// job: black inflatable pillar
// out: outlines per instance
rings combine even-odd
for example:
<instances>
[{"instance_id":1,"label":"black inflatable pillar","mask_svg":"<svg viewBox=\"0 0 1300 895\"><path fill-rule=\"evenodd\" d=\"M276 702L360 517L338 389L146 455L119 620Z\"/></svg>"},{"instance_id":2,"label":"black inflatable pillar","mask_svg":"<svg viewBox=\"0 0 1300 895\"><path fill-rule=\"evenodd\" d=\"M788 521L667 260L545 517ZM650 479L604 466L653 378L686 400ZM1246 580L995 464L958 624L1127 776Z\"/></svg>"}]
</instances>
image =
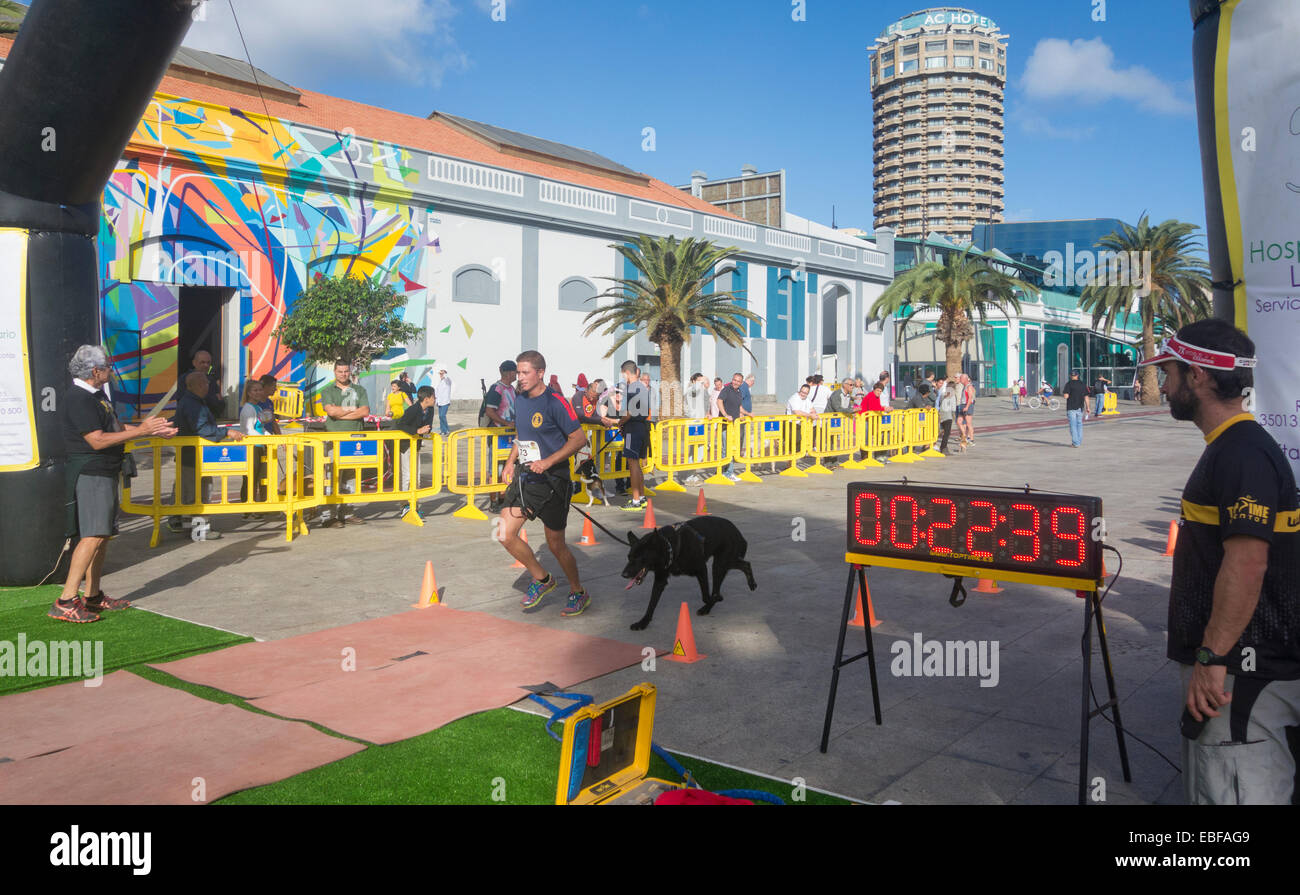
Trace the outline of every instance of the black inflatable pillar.
<instances>
[{"instance_id":1,"label":"black inflatable pillar","mask_svg":"<svg viewBox=\"0 0 1300 895\"><path fill-rule=\"evenodd\" d=\"M63 452L56 401L71 383L66 364L79 344L100 344L98 261L93 240L99 229L101 194L193 18L194 0L42 0L28 11L0 77L0 227L30 230L27 257L27 327L32 393L29 398L36 420L40 465L29 471L0 473L0 586L34 585L52 570L64 541Z\"/></svg>"}]
</instances>

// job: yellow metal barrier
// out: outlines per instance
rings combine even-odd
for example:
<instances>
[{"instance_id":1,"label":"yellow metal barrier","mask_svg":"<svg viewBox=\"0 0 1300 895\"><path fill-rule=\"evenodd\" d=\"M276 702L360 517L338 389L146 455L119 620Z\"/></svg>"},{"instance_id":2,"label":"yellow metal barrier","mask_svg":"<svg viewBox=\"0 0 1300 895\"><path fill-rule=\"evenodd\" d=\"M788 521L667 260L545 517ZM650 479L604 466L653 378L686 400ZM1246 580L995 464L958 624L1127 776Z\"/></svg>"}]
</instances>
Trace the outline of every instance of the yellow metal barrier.
<instances>
[{"instance_id":1,"label":"yellow metal barrier","mask_svg":"<svg viewBox=\"0 0 1300 895\"><path fill-rule=\"evenodd\" d=\"M918 456L943 458L944 454L934 447L940 436L939 427L939 411L933 408L926 408L917 411L918 417L916 432L917 439L913 445L913 450L921 449Z\"/></svg>"},{"instance_id":2,"label":"yellow metal barrier","mask_svg":"<svg viewBox=\"0 0 1300 895\"><path fill-rule=\"evenodd\" d=\"M414 438L399 430L380 431L314 432L297 434L302 470L311 470L311 481L299 476L299 497L313 505L346 505L380 502L407 502L409 508L403 520L415 526L424 525L416 509L418 500L438 493L442 486L442 441L440 436Z\"/></svg>"},{"instance_id":3,"label":"yellow metal barrier","mask_svg":"<svg viewBox=\"0 0 1300 895\"><path fill-rule=\"evenodd\" d=\"M1103 407L1103 411L1101 415L1120 415L1117 407L1118 393L1112 391L1104 393Z\"/></svg>"},{"instance_id":4,"label":"yellow metal barrier","mask_svg":"<svg viewBox=\"0 0 1300 895\"><path fill-rule=\"evenodd\" d=\"M448 491L466 496L466 504L452 514L457 517L487 521L488 516L476 507L474 501L478 496L504 492L505 484L501 477L501 468L513 448L515 433L513 429L499 428L473 428L454 431L446 441L443 461L446 471L446 487Z\"/></svg>"},{"instance_id":5,"label":"yellow metal barrier","mask_svg":"<svg viewBox=\"0 0 1300 895\"><path fill-rule=\"evenodd\" d=\"M297 419L303 416L304 396L301 388L294 383L277 383L276 391L272 396L272 401L274 412L277 417L289 419Z\"/></svg>"},{"instance_id":6,"label":"yellow metal barrier","mask_svg":"<svg viewBox=\"0 0 1300 895\"><path fill-rule=\"evenodd\" d=\"M806 477L806 473L797 467L796 460L805 455L805 447L811 441L804 433L806 419L791 415L774 416L754 416L732 421L731 426L736 433L732 459L736 462L745 464L747 470L739 477L744 481L761 482L760 478L752 472L752 465L759 463L789 462L790 466L778 473L783 476Z\"/></svg>"},{"instance_id":7,"label":"yellow metal barrier","mask_svg":"<svg viewBox=\"0 0 1300 895\"><path fill-rule=\"evenodd\" d=\"M900 450L902 445L903 435L903 418L901 412L895 410L883 412L870 412L860 415L859 445L866 455L865 459L858 461L856 468L883 467L884 463L874 457L876 453ZM906 460L902 462L913 462Z\"/></svg>"},{"instance_id":8,"label":"yellow metal barrier","mask_svg":"<svg viewBox=\"0 0 1300 895\"><path fill-rule=\"evenodd\" d=\"M667 480L656 486L656 490L680 492L686 489L673 478L679 472L713 469L715 473L705 481L709 484L735 484L722 474L722 469L733 457L730 449L736 438L731 433L731 424L721 418L695 419L694 418L661 420L653 424L651 436L651 452L655 469L669 474Z\"/></svg>"},{"instance_id":9,"label":"yellow metal barrier","mask_svg":"<svg viewBox=\"0 0 1300 895\"><path fill-rule=\"evenodd\" d=\"M833 413L822 415L810 424L810 439L806 454L814 459L815 463L806 469L805 473L818 474L832 474L831 470L823 465L822 460L827 458L844 457L845 463L852 462L859 446L853 417Z\"/></svg>"},{"instance_id":10,"label":"yellow metal barrier","mask_svg":"<svg viewBox=\"0 0 1300 895\"><path fill-rule=\"evenodd\" d=\"M890 462L919 462L925 457L921 449L926 443L923 429L924 419L922 415L927 412L917 408L908 408L891 411L898 417L897 445L899 449L898 453L890 458Z\"/></svg>"},{"instance_id":11,"label":"yellow metal barrier","mask_svg":"<svg viewBox=\"0 0 1300 895\"><path fill-rule=\"evenodd\" d=\"M125 444L142 475L123 482L121 509L126 512L150 517L153 521L150 547L158 547L162 518L186 515L199 517L238 513L284 513L286 518L286 540L293 540L295 514L303 505L291 483L295 482L295 436L258 436L217 442L195 437L140 439ZM138 480L147 472L152 487L146 499Z\"/></svg>"}]
</instances>

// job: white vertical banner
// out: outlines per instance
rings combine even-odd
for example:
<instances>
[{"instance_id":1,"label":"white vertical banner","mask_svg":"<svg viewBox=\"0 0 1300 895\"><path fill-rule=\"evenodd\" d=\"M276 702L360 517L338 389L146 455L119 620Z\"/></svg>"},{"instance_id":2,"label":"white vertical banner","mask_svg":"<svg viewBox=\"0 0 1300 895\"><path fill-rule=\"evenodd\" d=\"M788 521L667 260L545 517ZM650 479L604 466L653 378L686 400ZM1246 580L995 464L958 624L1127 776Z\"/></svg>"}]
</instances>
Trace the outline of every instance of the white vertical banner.
<instances>
[{"instance_id":1,"label":"white vertical banner","mask_svg":"<svg viewBox=\"0 0 1300 895\"><path fill-rule=\"evenodd\" d=\"M35 468L39 462L34 410L31 403L30 375L28 357L26 323L26 261L27 231L14 229L0 229L0 473Z\"/></svg>"},{"instance_id":2,"label":"white vertical banner","mask_svg":"<svg viewBox=\"0 0 1300 895\"><path fill-rule=\"evenodd\" d=\"M1300 52L1300 5L1294 0L1229 0L1221 7L1216 54L1214 94L1217 150L1225 232L1233 273L1241 283L1234 290L1235 324L1247 332L1258 348L1253 414L1282 447L1296 474L1300 479Z\"/></svg>"}]
</instances>

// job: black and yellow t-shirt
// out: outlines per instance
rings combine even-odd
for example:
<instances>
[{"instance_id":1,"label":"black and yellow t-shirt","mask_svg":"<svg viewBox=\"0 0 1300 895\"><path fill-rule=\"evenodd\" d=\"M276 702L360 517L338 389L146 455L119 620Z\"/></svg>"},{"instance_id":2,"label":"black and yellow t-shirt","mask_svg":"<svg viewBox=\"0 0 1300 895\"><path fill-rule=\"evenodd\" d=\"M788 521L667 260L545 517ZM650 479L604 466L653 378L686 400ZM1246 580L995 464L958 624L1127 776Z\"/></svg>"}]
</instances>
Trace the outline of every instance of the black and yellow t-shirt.
<instances>
[{"instance_id":1,"label":"black and yellow t-shirt","mask_svg":"<svg viewBox=\"0 0 1300 895\"><path fill-rule=\"evenodd\" d=\"M1168 658L1191 665L1211 615L1215 582L1224 558L1223 541L1239 534L1269 542L1268 565L1258 605L1237 646L1255 649L1255 670L1242 672L1236 649L1229 670L1252 678L1300 680L1300 512L1293 473L1278 443L1247 413L1230 419L1206 436L1207 446L1187 482L1182 497L1183 524L1174 553L1169 614Z\"/></svg>"}]
</instances>

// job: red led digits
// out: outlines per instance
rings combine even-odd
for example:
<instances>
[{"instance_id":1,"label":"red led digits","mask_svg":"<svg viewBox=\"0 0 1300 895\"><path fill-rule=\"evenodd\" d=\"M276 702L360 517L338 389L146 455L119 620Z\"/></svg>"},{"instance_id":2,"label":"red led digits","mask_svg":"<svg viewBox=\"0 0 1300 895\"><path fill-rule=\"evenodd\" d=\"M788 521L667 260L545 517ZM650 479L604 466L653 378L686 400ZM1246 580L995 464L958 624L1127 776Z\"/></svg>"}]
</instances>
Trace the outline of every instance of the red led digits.
<instances>
[{"instance_id":1,"label":"red led digits","mask_svg":"<svg viewBox=\"0 0 1300 895\"><path fill-rule=\"evenodd\" d=\"M914 550L922 536L916 523L918 518L918 508L916 499L906 495L898 495L890 499L889 511L890 515L890 542L895 548ZM899 541L898 534L898 506L904 503L910 505L911 517L903 523L910 529L910 542L904 543Z\"/></svg>"},{"instance_id":2,"label":"red led digits","mask_svg":"<svg viewBox=\"0 0 1300 895\"><path fill-rule=\"evenodd\" d=\"M957 510L954 502L946 498L932 498L931 505L937 509L940 504L946 505L948 510L948 522L932 522L927 533L928 542L931 552L941 554L952 554L952 536L949 535L948 544L937 544L935 536L936 531L942 529L950 531L955 527L957 519Z\"/></svg>"},{"instance_id":3,"label":"red led digits","mask_svg":"<svg viewBox=\"0 0 1300 895\"><path fill-rule=\"evenodd\" d=\"M1037 507L1029 504L1018 503L1011 506L1013 516L1018 511L1032 513L1032 520L1028 528L1011 527L1011 534L1022 537L1028 537L1032 539L1032 552L1028 554L1012 553L1011 558L1019 562L1036 562L1041 556L1041 543L1039 535L1039 530L1041 522L1041 515Z\"/></svg>"},{"instance_id":4,"label":"red led digits","mask_svg":"<svg viewBox=\"0 0 1300 895\"><path fill-rule=\"evenodd\" d=\"M991 550L980 550L975 548L975 537L977 533L984 532L992 534L995 530L997 522L997 514L995 505L989 501L977 500L970 503L972 510L981 509L987 509L989 513L989 525L973 525L969 527L966 536L966 552L972 556L987 559L993 559L993 554ZM990 545L994 540L990 538Z\"/></svg>"},{"instance_id":5,"label":"red led digits","mask_svg":"<svg viewBox=\"0 0 1300 895\"><path fill-rule=\"evenodd\" d=\"M1052 533L1058 540L1069 541L1075 541L1077 546L1076 559L1070 559L1059 557L1054 561L1059 565L1074 568L1083 566L1086 558L1086 542L1084 538L1086 527L1084 513L1078 507L1058 507L1052 511L1049 520ZM1074 515L1076 524L1074 532L1063 530L1059 523L1060 518L1066 515Z\"/></svg>"},{"instance_id":6,"label":"red led digits","mask_svg":"<svg viewBox=\"0 0 1300 895\"><path fill-rule=\"evenodd\" d=\"M880 519L882 507L882 501L875 493L864 492L857 495L855 502L854 514L855 520L855 537L858 543L867 546L875 546L880 543L882 528ZM875 504L875 510L870 521L874 526L874 535L870 538L863 537L863 517L862 510L864 502L869 500Z\"/></svg>"}]
</instances>

